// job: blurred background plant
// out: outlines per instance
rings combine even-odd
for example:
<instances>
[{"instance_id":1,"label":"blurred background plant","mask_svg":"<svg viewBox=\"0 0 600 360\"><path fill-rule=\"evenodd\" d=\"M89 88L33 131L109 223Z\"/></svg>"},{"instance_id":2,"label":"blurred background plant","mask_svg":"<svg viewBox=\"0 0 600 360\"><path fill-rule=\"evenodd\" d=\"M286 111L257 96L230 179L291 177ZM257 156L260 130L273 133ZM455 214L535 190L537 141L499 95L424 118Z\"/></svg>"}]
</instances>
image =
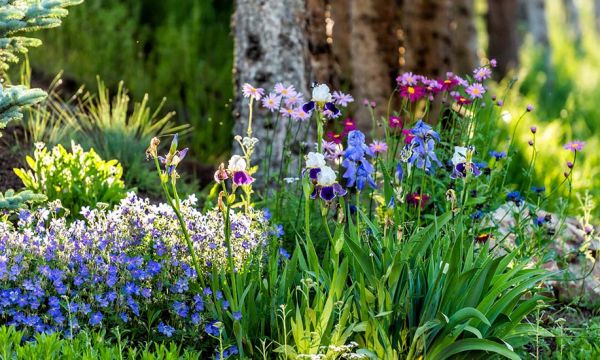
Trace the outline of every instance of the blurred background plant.
<instances>
[{"instance_id":1,"label":"blurred background plant","mask_svg":"<svg viewBox=\"0 0 600 360\"><path fill-rule=\"evenodd\" d=\"M143 101L154 108L164 104L166 109L176 111L177 123L190 124L194 129L190 143L196 159L205 163L212 163L230 150L232 118L227 102L232 96L233 88L231 75L233 43L229 29L232 1L206 1L180 0L175 7L169 2L154 0L133 1L102 0L87 2L72 11L73 21L66 21L59 32L45 32L42 39L46 45L39 53L31 52L32 65L35 79L50 79L60 71L64 71L64 82L73 93L81 83L90 89L96 85L95 75L100 75L109 89L121 89L121 81L125 82L134 98L142 98L148 93L154 97ZM128 161L119 158L126 167ZM116 90L117 97L122 95ZM121 103L126 109L128 104Z\"/></svg>"}]
</instances>

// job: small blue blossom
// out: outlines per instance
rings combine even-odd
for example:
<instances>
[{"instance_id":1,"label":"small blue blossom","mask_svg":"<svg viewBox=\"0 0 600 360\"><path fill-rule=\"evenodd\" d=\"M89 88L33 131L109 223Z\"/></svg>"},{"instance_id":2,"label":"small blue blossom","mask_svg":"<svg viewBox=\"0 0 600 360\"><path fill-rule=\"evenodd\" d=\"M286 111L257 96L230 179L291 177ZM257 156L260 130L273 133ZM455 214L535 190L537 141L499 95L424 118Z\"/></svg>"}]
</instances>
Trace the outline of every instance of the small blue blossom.
<instances>
[{"instance_id":1,"label":"small blue blossom","mask_svg":"<svg viewBox=\"0 0 600 360\"><path fill-rule=\"evenodd\" d=\"M168 325L166 325L162 322L160 322L157 329L158 329L158 332L168 337L171 337L173 334L175 330L174 328Z\"/></svg>"}]
</instances>

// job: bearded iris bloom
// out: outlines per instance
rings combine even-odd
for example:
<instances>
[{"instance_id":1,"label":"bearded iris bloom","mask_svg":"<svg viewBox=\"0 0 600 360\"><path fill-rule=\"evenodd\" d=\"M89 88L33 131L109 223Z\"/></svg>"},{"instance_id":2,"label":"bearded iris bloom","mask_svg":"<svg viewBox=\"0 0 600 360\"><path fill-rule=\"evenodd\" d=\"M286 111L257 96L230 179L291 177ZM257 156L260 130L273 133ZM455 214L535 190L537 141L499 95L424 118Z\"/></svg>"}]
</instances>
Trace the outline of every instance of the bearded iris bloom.
<instances>
[{"instance_id":1,"label":"bearded iris bloom","mask_svg":"<svg viewBox=\"0 0 600 360\"><path fill-rule=\"evenodd\" d=\"M455 146L455 152L453 158L452 157L453 170L449 178L455 179L465 177L469 173L476 177L482 174L478 164L472 161L474 150L474 146L466 147Z\"/></svg>"},{"instance_id":2,"label":"bearded iris bloom","mask_svg":"<svg viewBox=\"0 0 600 360\"><path fill-rule=\"evenodd\" d=\"M334 171L329 166L325 166L320 169L317 175L317 179L311 198L316 200L317 196L327 202L331 202L336 196L343 196L347 193L337 181L337 177Z\"/></svg>"},{"instance_id":3,"label":"bearded iris bloom","mask_svg":"<svg viewBox=\"0 0 600 360\"><path fill-rule=\"evenodd\" d=\"M232 179L234 184L239 186L244 185L248 185L253 183L255 179L248 173L246 169L247 165L246 160L241 156L237 155L233 155L229 161L228 166L228 170L232 175Z\"/></svg>"}]
</instances>

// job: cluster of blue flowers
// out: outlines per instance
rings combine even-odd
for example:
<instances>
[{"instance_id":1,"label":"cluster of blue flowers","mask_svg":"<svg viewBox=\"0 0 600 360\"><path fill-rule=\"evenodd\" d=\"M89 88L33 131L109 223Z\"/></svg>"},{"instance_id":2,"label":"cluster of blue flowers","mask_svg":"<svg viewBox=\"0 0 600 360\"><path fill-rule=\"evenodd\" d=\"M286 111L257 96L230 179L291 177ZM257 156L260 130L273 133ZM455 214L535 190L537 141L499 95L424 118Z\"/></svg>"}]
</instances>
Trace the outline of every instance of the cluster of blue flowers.
<instances>
[{"instance_id":1,"label":"cluster of blue flowers","mask_svg":"<svg viewBox=\"0 0 600 360\"><path fill-rule=\"evenodd\" d=\"M157 332L169 337L177 330L196 329L206 322L205 304L210 303L230 312L229 304L220 291L207 288L200 292L192 286L197 280L198 275L192 266L187 248L181 240L174 213L165 203L154 206L130 193L114 210L106 211L83 209L84 219L70 223L55 214L61 209L41 209L33 213L21 211L17 226L0 221L0 321L31 333L62 331L68 335L84 327L110 326L127 323L129 328L145 321L150 313L160 312ZM195 248L205 261L205 269L226 264L226 247L223 240L223 222L215 220L221 215L215 213L202 214L193 208L194 199L183 201L182 207ZM232 243L237 271L242 271L241 264L251 256L259 256L268 235L267 222L258 210L254 215L232 213ZM231 315L241 320L242 313L236 312Z\"/></svg>"},{"instance_id":2,"label":"cluster of blue flowers","mask_svg":"<svg viewBox=\"0 0 600 360\"><path fill-rule=\"evenodd\" d=\"M412 154L409 160L409 163L418 168L430 172L433 170L433 164L435 164L439 167L443 166L435 153L435 142L440 140L439 134L432 129L433 128L421 120L419 120L411 130L410 132L413 137L410 145L412 149Z\"/></svg>"},{"instance_id":3,"label":"cluster of blue flowers","mask_svg":"<svg viewBox=\"0 0 600 360\"><path fill-rule=\"evenodd\" d=\"M377 188L373 178L373 174L374 170L373 166L365 156L373 157L374 155L373 151L366 145L364 134L358 130L349 131L348 138L347 147L344 153L344 160L342 165L346 170L343 176L347 181L347 187L352 187L356 186L356 189L360 191L364 189L365 185L368 184L373 188Z\"/></svg>"}]
</instances>

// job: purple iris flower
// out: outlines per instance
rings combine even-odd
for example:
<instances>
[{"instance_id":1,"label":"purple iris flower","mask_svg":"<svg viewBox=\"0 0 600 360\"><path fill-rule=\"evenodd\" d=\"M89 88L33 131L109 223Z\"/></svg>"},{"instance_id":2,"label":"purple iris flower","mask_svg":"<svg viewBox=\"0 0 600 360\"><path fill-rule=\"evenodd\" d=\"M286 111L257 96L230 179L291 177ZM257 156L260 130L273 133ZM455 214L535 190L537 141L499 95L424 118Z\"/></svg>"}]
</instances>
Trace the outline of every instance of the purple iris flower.
<instances>
[{"instance_id":1,"label":"purple iris flower","mask_svg":"<svg viewBox=\"0 0 600 360\"><path fill-rule=\"evenodd\" d=\"M340 186L337 182L329 186L316 186L312 194L311 193L311 198L314 199L318 196L322 199L328 202L332 201L336 196L343 196L348 192Z\"/></svg>"},{"instance_id":2,"label":"purple iris flower","mask_svg":"<svg viewBox=\"0 0 600 360\"><path fill-rule=\"evenodd\" d=\"M314 101L310 101L306 103L302 106L302 110L306 113L309 113L311 111L315 108L315 103Z\"/></svg>"},{"instance_id":3,"label":"purple iris flower","mask_svg":"<svg viewBox=\"0 0 600 360\"><path fill-rule=\"evenodd\" d=\"M443 166L435 153L435 142L433 138L430 138L426 140L423 140L419 137L415 137L412 141L413 147L411 156L409 160L410 163L420 169L430 172L433 167L433 162L439 167Z\"/></svg>"},{"instance_id":4,"label":"purple iris flower","mask_svg":"<svg viewBox=\"0 0 600 360\"><path fill-rule=\"evenodd\" d=\"M364 134L358 130L353 130L348 135L348 146L344 153L345 160L343 161L342 166L346 168L346 170L343 176L347 181L347 186L350 187L356 186L359 191L364 189L365 185L368 183L371 187L376 188L376 185L372 177L374 170L373 166L366 157L367 155L373 158L374 154L370 148L366 145Z\"/></svg>"},{"instance_id":5,"label":"purple iris flower","mask_svg":"<svg viewBox=\"0 0 600 360\"><path fill-rule=\"evenodd\" d=\"M248 174L247 172L243 171L235 171L233 175L233 183L239 186L240 185L247 185L253 183L255 179Z\"/></svg>"},{"instance_id":6,"label":"purple iris flower","mask_svg":"<svg viewBox=\"0 0 600 360\"><path fill-rule=\"evenodd\" d=\"M453 172L450 174L450 178L455 179L465 177L469 173L473 174L473 176L477 177L481 175L481 171L477 163L469 162L463 162L457 164L454 168Z\"/></svg>"}]
</instances>

